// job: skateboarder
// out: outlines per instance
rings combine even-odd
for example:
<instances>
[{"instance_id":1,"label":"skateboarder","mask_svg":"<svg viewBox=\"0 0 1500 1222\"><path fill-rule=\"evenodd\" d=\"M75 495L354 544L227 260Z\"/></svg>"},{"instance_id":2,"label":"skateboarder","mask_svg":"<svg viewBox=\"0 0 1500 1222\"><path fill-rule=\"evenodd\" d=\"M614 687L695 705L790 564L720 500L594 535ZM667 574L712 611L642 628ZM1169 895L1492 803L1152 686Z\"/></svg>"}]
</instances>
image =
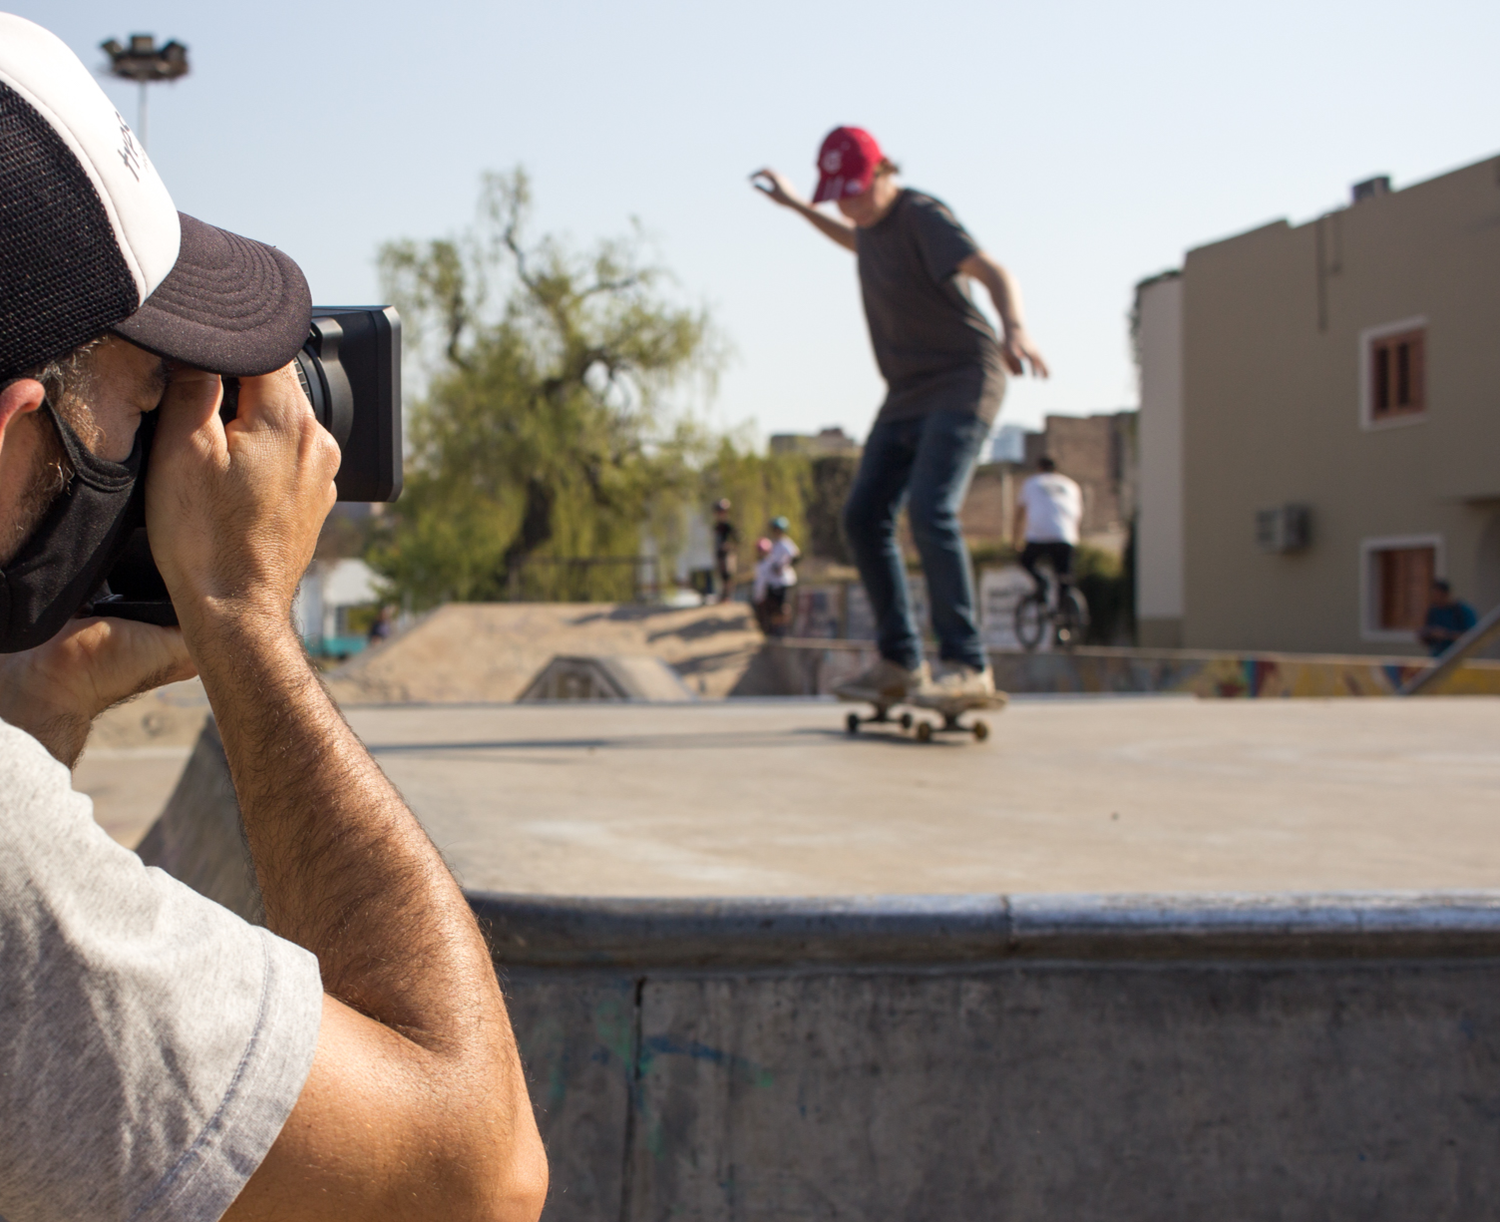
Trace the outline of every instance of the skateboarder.
<instances>
[{"instance_id":1,"label":"skateboarder","mask_svg":"<svg viewBox=\"0 0 1500 1222\"><path fill-rule=\"evenodd\" d=\"M802 215L827 237L856 254L871 345L889 389L865 445L862 462L844 510L844 528L876 619L879 660L869 671L836 690L844 698L894 703L920 692L933 699L993 694L993 678L978 634L969 559L957 516L980 452L1004 395L1005 371L1047 377L1047 367L1024 327L1018 290L1010 274L981 248L939 199L898 185L897 170L868 131L840 126L825 138L817 160L820 176L811 204L801 199L785 177L767 167L751 179L771 200ZM922 561L941 655L930 676L922 660L921 634L913 619L895 521L904 503ZM1000 338L968 295L970 279L986 286L1002 323ZM835 202L839 216L818 211L817 204Z\"/></svg>"}]
</instances>

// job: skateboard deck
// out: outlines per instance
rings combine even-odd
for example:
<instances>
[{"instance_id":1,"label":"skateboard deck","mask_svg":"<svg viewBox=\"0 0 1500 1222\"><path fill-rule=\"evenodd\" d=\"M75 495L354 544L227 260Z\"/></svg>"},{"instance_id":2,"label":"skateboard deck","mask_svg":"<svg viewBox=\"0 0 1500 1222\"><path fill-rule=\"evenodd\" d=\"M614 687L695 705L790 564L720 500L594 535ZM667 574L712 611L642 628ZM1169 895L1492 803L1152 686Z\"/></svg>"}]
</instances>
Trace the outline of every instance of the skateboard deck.
<instances>
[{"instance_id":1,"label":"skateboard deck","mask_svg":"<svg viewBox=\"0 0 1500 1222\"><path fill-rule=\"evenodd\" d=\"M990 695L954 697L949 698L910 696L889 703L848 697L840 697L844 702L867 705L875 711L864 718L853 710L846 716L845 725L849 734L857 734L864 724L897 724L902 731L913 732L919 742L929 742L935 733L971 733L976 741L984 741L990 732L987 722L976 718L965 724L961 719L965 713L982 710L1001 710L1009 703L1007 694L999 692ZM928 712L935 713L943 719L939 724L920 715ZM891 717L891 709L906 709L897 717Z\"/></svg>"}]
</instances>

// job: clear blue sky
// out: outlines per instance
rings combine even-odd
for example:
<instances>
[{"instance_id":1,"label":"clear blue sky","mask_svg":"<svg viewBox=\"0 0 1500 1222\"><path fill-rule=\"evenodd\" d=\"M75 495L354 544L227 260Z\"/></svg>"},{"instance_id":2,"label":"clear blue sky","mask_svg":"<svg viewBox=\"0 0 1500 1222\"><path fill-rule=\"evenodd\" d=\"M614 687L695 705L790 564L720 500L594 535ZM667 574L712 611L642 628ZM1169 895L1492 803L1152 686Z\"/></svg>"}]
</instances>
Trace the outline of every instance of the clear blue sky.
<instances>
[{"instance_id":1,"label":"clear blue sky","mask_svg":"<svg viewBox=\"0 0 1500 1222\"><path fill-rule=\"evenodd\" d=\"M762 431L804 431L835 423L862 437L882 392L863 329L852 258L748 188L747 174L770 163L810 190L813 154L825 130L841 122L868 126L905 169L906 180L945 199L983 244L1020 277L1034 336L1056 371L1050 383L1014 385L1000 419L1034 426L1044 414L1101 411L1135 403L1125 319L1136 280L1179 262L1186 248L1284 216L1301 221L1344 201L1352 181L1389 172L1398 187L1500 151L1494 56L1500 41L1500 4L1475 2L1187 3L816 2L719 5L680 2L504 4L265 1L256 3L50 1L12 7L53 29L93 66L101 39L142 31L189 44L195 74L152 95L150 150L181 209L283 247L302 263L321 302L374 298L373 250L385 238L443 236L471 217L480 172L524 163L534 176L539 226L588 242L640 217L687 300L708 304L735 347L713 414L719 425L755 418ZM125 117L135 121L134 87L108 84Z\"/></svg>"}]
</instances>

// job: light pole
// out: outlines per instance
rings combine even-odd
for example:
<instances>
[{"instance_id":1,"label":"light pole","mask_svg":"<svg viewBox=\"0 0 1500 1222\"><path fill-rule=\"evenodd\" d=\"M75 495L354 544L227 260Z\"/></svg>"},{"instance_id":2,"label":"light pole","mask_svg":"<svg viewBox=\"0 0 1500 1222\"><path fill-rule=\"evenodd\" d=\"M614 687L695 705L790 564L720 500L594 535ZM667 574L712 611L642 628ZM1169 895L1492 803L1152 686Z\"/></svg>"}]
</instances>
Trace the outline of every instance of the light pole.
<instances>
[{"instance_id":1,"label":"light pole","mask_svg":"<svg viewBox=\"0 0 1500 1222\"><path fill-rule=\"evenodd\" d=\"M147 146L147 87L149 83L179 79L189 72L186 46L174 40L159 48L155 46L154 36L149 34L131 34L128 47L112 38L99 45L110 57L109 73L115 77L138 82L139 88L137 135L143 148Z\"/></svg>"}]
</instances>

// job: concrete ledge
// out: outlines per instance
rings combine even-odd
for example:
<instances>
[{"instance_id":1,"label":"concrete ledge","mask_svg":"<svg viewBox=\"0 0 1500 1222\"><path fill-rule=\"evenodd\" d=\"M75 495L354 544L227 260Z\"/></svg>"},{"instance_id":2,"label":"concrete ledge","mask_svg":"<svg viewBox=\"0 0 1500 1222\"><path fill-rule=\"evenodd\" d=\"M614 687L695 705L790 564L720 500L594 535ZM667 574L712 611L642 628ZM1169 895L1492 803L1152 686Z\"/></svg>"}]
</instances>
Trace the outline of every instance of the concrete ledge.
<instances>
[{"instance_id":1,"label":"concrete ledge","mask_svg":"<svg viewBox=\"0 0 1500 1222\"><path fill-rule=\"evenodd\" d=\"M1098 647L1081 647L1069 652L1033 653L995 649L988 651L998 688L1014 692L1180 692L1210 698L1390 696L1432 667L1428 658L1406 656L1319 655L1260 652ZM872 641L788 639L766 643L730 695L809 695L830 693L836 684L870 666L877 655ZM1500 694L1500 661L1469 659L1433 687L1433 694Z\"/></svg>"},{"instance_id":2,"label":"concrete ledge","mask_svg":"<svg viewBox=\"0 0 1500 1222\"><path fill-rule=\"evenodd\" d=\"M1468 893L1337 893L1314 895L1252 895L1212 894L1181 896L1017 895L1009 902L1013 953L1030 958L1133 958L1222 959L1366 958L1425 959L1460 957L1500 957L1500 891Z\"/></svg>"},{"instance_id":3,"label":"concrete ledge","mask_svg":"<svg viewBox=\"0 0 1500 1222\"><path fill-rule=\"evenodd\" d=\"M1500 891L1469 894L1367 893L1296 896L1274 895L1129 896L993 895L667 900L470 894L470 900L501 966L637 969L889 964L950 965L1019 958L1086 960L1268 958L1403 958L1500 957Z\"/></svg>"},{"instance_id":4,"label":"concrete ledge","mask_svg":"<svg viewBox=\"0 0 1500 1222\"><path fill-rule=\"evenodd\" d=\"M1002 896L928 896L838 899L610 899L470 894L470 902L490 939L497 964L530 966L693 967L892 962L970 962L1006 956L1010 939L1009 904Z\"/></svg>"}]
</instances>

